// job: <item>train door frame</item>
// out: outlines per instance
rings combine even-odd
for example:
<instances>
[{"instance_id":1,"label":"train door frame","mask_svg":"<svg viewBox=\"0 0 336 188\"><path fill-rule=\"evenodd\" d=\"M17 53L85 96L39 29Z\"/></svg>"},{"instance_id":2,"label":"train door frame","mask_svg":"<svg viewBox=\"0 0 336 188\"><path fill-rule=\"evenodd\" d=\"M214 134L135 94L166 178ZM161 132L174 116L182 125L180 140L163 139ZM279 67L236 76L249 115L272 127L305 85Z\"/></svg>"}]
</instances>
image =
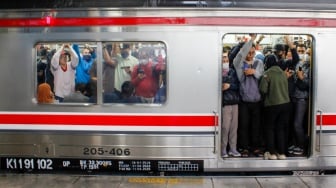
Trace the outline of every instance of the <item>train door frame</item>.
<instances>
[{"instance_id":1,"label":"train door frame","mask_svg":"<svg viewBox=\"0 0 336 188\"><path fill-rule=\"evenodd\" d=\"M305 145L306 150L304 154L297 157L291 155L289 156L286 154L288 158L286 159L304 159L304 158L308 159L314 155L314 150L316 150L317 144L314 145L317 135L313 135L315 130L313 126L314 117L315 113L313 113L314 103L313 82L313 72L314 67L313 67L315 60L314 56L315 48L315 39L313 33L298 34L292 33L278 33L280 34L274 33L257 33L264 35L293 35L304 36L310 39L309 49L311 47L310 58L310 67L309 74L310 72L309 84L308 105L306 114L304 118L305 124L307 124L307 129L305 133ZM221 104L220 109L220 113L218 123L219 127L220 125L219 132L219 140L218 138L219 146L219 157L223 160L227 159L222 156L222 148L221 144L222 134L222 119L223 121L222 112L223 109ZM226 45L224 42L225 37L229 35L242 34L240 33L222 33L222 40L220 54L221 54L219 59L220 65L220 76L222 73L222 59L223 49ZM220 79L220 104L222 101L222 86L221 88L222 80L222 76ZM255 157L248 157L244 159L255 159ZM307 45L306 49L309 47ZM293 113L294 111L296 109L293 109ZM237 148L238 150L238 145ZM287 150L287 145L286 148ZM238 134L237 137L238 138Z\"/></svg>"}]
</instances>

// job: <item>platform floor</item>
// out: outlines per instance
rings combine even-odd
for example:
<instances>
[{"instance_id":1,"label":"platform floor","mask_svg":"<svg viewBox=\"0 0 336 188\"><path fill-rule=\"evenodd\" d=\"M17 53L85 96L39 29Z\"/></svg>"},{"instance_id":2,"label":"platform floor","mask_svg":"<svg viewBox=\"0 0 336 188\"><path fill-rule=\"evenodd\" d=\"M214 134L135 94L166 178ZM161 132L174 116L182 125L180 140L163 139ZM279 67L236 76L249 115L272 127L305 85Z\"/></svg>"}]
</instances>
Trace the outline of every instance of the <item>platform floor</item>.
<instances>
[{"instance_id":1,"label":"platform floor","mask_svg":"<svg viewBox=\"0 0 336 188\"><path fill-rule=\"evenodd\" d=\"M336 175L306 176L260 176L256 177L246 176L217 176L213 177L207 176L199 176L167 177L153 176L149 177L141 176L93 176L71 175L66 175L44 174L40 175L32 174L0 174L0 187L3 188L232 188L241 188L245 187L252 188L302 188L306 187L313 188L332 188L336 186Z\"/></svg>"}]
</instances>

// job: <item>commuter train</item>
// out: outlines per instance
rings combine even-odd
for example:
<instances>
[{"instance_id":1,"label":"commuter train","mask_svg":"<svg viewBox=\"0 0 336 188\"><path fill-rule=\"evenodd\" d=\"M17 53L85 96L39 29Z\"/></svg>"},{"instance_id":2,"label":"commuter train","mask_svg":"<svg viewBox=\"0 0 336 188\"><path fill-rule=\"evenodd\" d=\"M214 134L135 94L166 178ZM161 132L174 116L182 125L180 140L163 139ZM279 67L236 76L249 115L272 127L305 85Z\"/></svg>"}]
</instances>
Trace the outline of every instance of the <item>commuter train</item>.
<instances>
[{"instance_id":1,"label":"commuter train","mask_svg":"<svg viewBox=\"0 0 336 188\"><path fill-rule=\"evenodd\" d=\"M229 1L215 1L223 7L207 7L205 3L214 1L173 1L187 3L186 7L169 7L169 1L145 1L148 7L110 7L102 1L97 1L99 6L90 9L91 4L81 7L33 7L2 9L0 16L0 87L0 162L1 170L10 172L67 173L162 173L179 173L277 171L320 171L336 169L336 106L333 99L336 92L334 81L334 45L336 38L336 4L325 1L322 5L309 1L301 4L281 3L262 1L247 2ZM305 155L293 157L288 156L286 160L265 160L261 157L236 157L222 158L221 151L222 49L226 46L234 46L240 38L248 37L249 32L266 36L260 44L272 46L286 34L294 41L308 42L311 49L309 105L306 121L307 151ZM88 102L41 104L37 102L38 78L37 63L40 58L39 50L42 46L58 50L64 44L78 44L81 48L87 44L96 50L96 99ZM164 99L151 103L128 103L108 101L104 93L104 46L131 44L132 52L145 47L151 48L153 59L160 57L164 64ZM198 4L193 7L190 3Z\"/></svg>"}]
</instances>

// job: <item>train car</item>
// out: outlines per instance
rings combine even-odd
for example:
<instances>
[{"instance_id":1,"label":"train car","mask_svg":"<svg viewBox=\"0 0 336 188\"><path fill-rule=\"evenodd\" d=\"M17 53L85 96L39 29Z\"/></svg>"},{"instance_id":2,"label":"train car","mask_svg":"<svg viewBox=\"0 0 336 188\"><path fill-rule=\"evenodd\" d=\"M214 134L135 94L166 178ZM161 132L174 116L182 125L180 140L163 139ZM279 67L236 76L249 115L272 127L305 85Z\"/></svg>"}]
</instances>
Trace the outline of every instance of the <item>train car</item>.
<instances>
[{"instance_id":1,"label":"train car","mask_svg":"<svg viewBox=\"0 0 336 188\"><path fill-rule=\"evenodd\" d=\"M65 1L61 4L46 1L34 4L23 3L6 5L0 12L0 87L0 162L1 170L6 172L53 173L159 173L163 174L180 173L292 171L320 171L336 169L336 108L333 98L335 93L333 71L336 65L333 61L333 45L336 38L336 3L327 0L317 3L310 0L293 3L285 1L143 1L118 3L107 1L84 1ZM284 160L264 160L263 156L233 157L223 158L221 144L222 132L222 52L225 47L232 48L241 40L249 40L250 33L265 37L260 43L261 48L283 42L283 36L288 36L293 43L303 43L310 48L310 70L308 106L304 124L306 149L304 154L299 156L289 156ZM55 90L66 90L64 85L57 89L55 69L61 56L73 64L68 64L67 69L58 70L65 72L72 69L72 76L60 76L66 84L70 85L72 92L79 65L83 65L84 51L87 46L95 55L90 56L91 65L90 70L83 70L89 77L87 83L91 92L85 101L62 101L65 97ZM109 93L108 85L113 84L112 90L122 92L128 88L116 80L117 74L125 74L131 82L132 72L142 73L142 54L151 62L150 68L146 75L152 75L153 80L148 87L155 89L154 93L132 101L116 99L114 94ZM41 80L49 84L52 92L60 98L48 104L41 104L38 92ZM125 49L134 57L132 66L121 67L122 53ZM112 74L107 73L108 62L114 62ZM73 48L75 44L78 48L80 53L74 53Z\"/></svg>"}]
</instances>

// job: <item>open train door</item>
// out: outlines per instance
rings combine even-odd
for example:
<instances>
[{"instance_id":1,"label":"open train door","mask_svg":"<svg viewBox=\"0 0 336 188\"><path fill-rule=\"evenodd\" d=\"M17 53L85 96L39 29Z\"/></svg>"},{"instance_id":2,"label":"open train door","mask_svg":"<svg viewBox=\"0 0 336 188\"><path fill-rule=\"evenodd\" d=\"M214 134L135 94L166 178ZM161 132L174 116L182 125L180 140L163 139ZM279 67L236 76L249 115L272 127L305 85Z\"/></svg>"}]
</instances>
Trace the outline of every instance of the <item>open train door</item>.
<instances>
[{"instance_id":1,"label":"open train door","mask_svg":"<svg viewBox=\"0 0 336 188\"><path fill-rule=\"evenodd\" d=\"M260 82L261 78L270 67L264 60L268 55L272 55L276 56L277 62L288 79L288 96L289 100L288 107L288 123L283 129L282 139L285 146L285 150L281 159L304 159L308 157L312 154L313 147L311 140L312 127L311 122L313 117L312 112L313 91L312 84L312 74L315 67L311 66L313 61L313 38L311 35L293 34L254 34L235 33L224 35L222 43L223 51L222 63L223 73L222 79L223 89L226 82L231 82L233 79L228 71L225 61L229 61L229 68L235 69L238 81L240 85L238 89L242 87L242 79L246 77L248 69L255 69L251 75ZM222 133L221 138L228 147L222 146L221 158L225 159L236 158L259 159L264 158L264 153L267 152L267 135L266 131L269 125L266 122L268 108L265 108L264 97L261 92L261 99L253 103L240 101L238 108L238 123L232 120L236 116L231 113L231 123L236 125L230 125L227 131L223 131L223 127L227 126L225 121L222 122ZM250 67L243 67L248 65L248 56L253 56L253 62L258 61L262 64L258 67L251 63ZM280 135L280 131L275 126L274 140ZM230 147L230 142L234 144L233 151L236 149L239 153L234 153ZM222 101L225 107L225 97L222 97ZM232 129L232 126L238 126L238 129ZM241 98L242 100L242 92L238 91ZM227 115L223 114L222 120ZM236 62L238 58L241 63ZM247 44L251 46L246 48ZM285 117L279 117L280 119Z\"/></svg>"}]
</instances>

